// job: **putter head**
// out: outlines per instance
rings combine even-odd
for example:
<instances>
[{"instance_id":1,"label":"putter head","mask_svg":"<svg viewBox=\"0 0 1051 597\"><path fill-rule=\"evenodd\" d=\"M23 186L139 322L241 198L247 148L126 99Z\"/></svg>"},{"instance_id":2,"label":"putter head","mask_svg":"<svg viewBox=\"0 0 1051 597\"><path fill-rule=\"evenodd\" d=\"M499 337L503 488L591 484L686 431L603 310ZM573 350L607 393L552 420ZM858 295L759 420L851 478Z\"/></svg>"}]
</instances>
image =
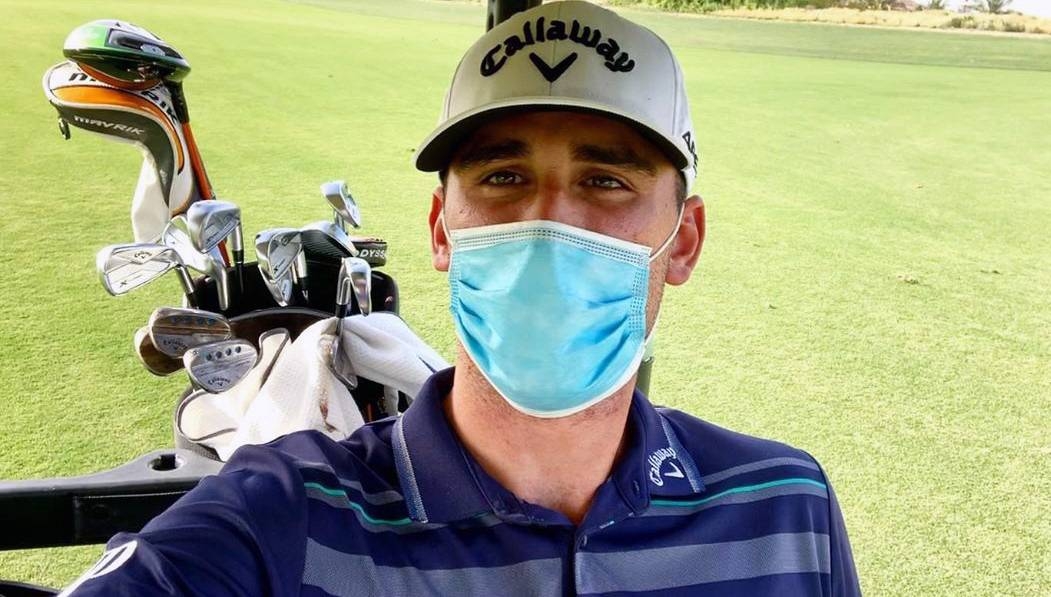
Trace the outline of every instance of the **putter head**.
<instances>
[{"instance_id":1,"label":"putter head","mask_svg":"<svg viewBox=\"0 0 1051 597\"><path fill-rule=\"evenodd\" d=\"M230 389L245 377L255 365L258 359L258 351L251 343L242 339L230 339L188 349L183 356L183 364L192 382L209 393L217 393Z\"/></svg>"},{"instance_id":2,"label":"putter head","mask_svg":"<svg viewBox=\"0 0 1051 597\"><path fill-rule=\"evenodd\" d=\"M216 247L227 237L234 236L232 247L236 250L243 247L243 241L240 234L241 226L241 211L238 206L230 202L218 200L196 201L188 209L185 215L188 236L196 249L200 252L207 252Z\"/></svg>"},{"instance_id":3,"label":"putter head","mask_svg":"<svg viewBox=\"0 0 1051 597\"><path fill-rule=\"evenodd\" d=\"M258 233L255 238L255 244L257 259L260 269L273 280L280 280L294 266L296 259L302 248L300 231L292 228L273 228Z\"/></svg>"},{"instance_id":4,"label":"putter head","mask_svg":"<svg viewBox=\"0 0 1051 597\"><path fill-rule=\"evenodd\" d=\"M361 224L361 217L360 210L354 199L351 195L345 181L338 180L324 183L321 186L321 192L341 220L348 223L355 228L360 228Z\"/></svg>"},{"instance_id":5,"label":"putter head","mask_svg":"<svg viewBox=\"0 0 1051 597\"><path fill-rule=\"evenodd\" d=\"M134 345L137 357L149 373L158 376L167 376L183 368L182 360L168 356L157 349L150 336L148 327L142 327L134 333Z\"/></svg>"},{"instance_id":6,"label":"putter head","mask_svg":"<svg viewBox=\"0 0 1051 597\"><path fill-rule=\"evenodd\" d=\"M229 339L233 335L229 321L222 315L198 309L171 307L160 307L152 313L147 327L154 346L161 352L173 358L180 358L190 348Z\"/></svg>"},{"instance_id":7,"label":"putter head","mask_svg":"<svg viewBox=\"0 0 1051 597\"><path fill-rule=\"evenodd\" d=\"M359 312L364 316L371 314L371 266L363 259L356 257L347 257L342 260L337 285L337 305L345 305L349 303L349 295L353 294L358 304ZM340 304L341 300L346 301Z\"/></svg>"},{"instance_id":8,"label":"putter head","mask_svg":"<svg viewBox=\"0 0 1051 597\"><path fill-rule=\"evenodd\" d=\"M70 60L78 64L90 75L109 83L140 85L158 83L163 80L176 83L182 81L190 71L190 66L183 56L170 45L145 29L123 21L103 19L90 22L74 29L65 40L62 53Z\"/></svg>"},{"instance_id":9,"label":"putter head","mask_svg":"<svg viewBox=\"0 0 1051 597\"><path fill-rule=\"evenodd\" d=\"M96 259L96 264L102 286L113 296L125 294L158 278L170 270L182 265L181 257L171 248L160 244L150 243L128 243L107 246L98 252Z\"/></svg>"}]
</instances>

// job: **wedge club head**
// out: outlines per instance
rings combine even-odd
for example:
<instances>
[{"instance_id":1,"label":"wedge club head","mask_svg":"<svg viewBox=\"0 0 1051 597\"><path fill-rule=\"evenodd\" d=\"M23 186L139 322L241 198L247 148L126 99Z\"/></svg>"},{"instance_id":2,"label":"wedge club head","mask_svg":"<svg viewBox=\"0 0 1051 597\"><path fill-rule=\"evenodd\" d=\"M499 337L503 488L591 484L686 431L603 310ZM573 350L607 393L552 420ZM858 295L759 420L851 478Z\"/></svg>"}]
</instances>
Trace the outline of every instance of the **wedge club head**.
<instances>
[{"instance_id":1,"label":"wedge club head","mask_svg":"<svg viewBox=\"0 0 1051 597\"><path fill-rule=\"evenodd\" d=\"M125 294L158 278L171 269L176 269L179 273L181 284L190 304L196 304L193 283L177 251L162 244L148 243L129 243L106 246L96 255L96 264L102 286L113 296Z\"/></svg>"},{"instance_id":2,"label":"wedge club head","mask_svg":"<svg viewBox=\"0 0 1051 597\"><path fill-rule=\"evenodd\" d=\"M221 315L204 310L173 307L160 307L152 313L147 327L154 346L161 352L173 358L181 358L187 349L228 339L232 337L231 325L227 319Z\"/></svg>"},{"instance_id":3,"label":"wedge club head","mask_svg":"<svg viewBox=\"0 0 1051 597\"><path fill-rule=\"evenodd\" d=\"M134 347L138 358L146 370L150 373L157 376L167 376L183 368L183 363L182 359L173 358L163 353L154 345L150 336L148 327L141 327L134 334Z\"/></svg>"},{"instance_id":4,"label":"wedge club head","mask_svg":"<svg viewBox=\"0 0 1051 597\"><path fill-rule=\"evenodd\" d=\"M230 389L245 377L255 365L258 359L258 350L249 342L242 339L230 339L189 349L183 354L183 364L192 383L210 393L217 393Z\"/></svg>"},{"instance_id":5,"label":"wedge club head","mask_svg":"<svg viewBox=\"0 0 1051 597\"><path fill-rule=\"evenodd\" d=\"M356 229L361 227L361 218L360 209L351 195L345 181L337 180L321 184L321 192L335 212L335 223L345 230L347 222Z\"/></svg>"}]
</instances>

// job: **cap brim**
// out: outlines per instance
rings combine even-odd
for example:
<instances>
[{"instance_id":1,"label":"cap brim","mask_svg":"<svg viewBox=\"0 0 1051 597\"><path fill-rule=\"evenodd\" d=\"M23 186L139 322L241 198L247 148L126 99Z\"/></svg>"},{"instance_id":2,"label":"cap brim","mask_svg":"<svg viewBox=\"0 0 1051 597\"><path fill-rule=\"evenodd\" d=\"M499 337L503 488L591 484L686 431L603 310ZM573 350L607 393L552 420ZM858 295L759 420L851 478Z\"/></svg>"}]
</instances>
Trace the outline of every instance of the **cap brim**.
<instances>
[{"instance_id":1,"label":"cap brim","mask_svg":"<svg viewBox=\"0 0 1051 597\"><path fill-rule=\"evenodd\" d=\"M451 118L430 134L420 145L416 155L415 165L418 170L425 172L433 172L444 170L458 147L480 127L489 122L512 113L539 111L577 111L597 114L610 117L635 128L664 153L678 170L682 170L691 163L691 159L672 141L659 132L657 127L617 109L600 103L570 98L543 97L521 97L489 103Z\"/></svg>"}]
</instances>

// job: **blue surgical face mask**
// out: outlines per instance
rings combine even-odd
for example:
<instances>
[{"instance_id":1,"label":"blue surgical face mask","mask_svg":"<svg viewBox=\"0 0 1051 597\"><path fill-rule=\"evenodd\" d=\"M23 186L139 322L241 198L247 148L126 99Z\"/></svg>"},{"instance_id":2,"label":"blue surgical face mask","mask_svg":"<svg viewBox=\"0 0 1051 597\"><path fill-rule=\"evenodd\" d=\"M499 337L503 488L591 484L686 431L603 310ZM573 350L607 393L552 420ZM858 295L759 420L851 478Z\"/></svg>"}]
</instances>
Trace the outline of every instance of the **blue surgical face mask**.
<instances>
[{"instance_id":1,"label":"blue surgical face mask","mask_svg":"<svg viewBox=\"0 0 1051 597\"><path fill-rule=\"evenodd\" d=\"M446 231L452 247L450 268L451 308L458 337L478 369L508 403L523 413L539 417L560 417L574 414L606 398L629 381L642 360L646 338L646 310L650 263L669 245L679 224L656 252L645 246L552 221L527 221Z\"/></svg>"}]
</instances>

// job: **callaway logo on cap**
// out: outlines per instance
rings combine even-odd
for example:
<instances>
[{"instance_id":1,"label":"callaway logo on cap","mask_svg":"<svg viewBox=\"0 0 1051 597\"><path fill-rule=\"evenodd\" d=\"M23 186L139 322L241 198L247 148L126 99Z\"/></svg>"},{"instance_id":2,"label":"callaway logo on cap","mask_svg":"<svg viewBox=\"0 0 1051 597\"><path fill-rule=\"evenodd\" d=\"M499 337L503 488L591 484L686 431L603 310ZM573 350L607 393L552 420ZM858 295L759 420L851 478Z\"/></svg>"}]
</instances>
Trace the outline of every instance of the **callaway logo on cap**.
<instances>
[{"instance_id":1,"label":"callaway logo on cap","mask_svg":"<svg viewBox=\"0 0 1051 597\"><path fill-rule=\"evenodd\" d=\"M570 0L548 3L518 14L490 30L468 50L456 70L437 129L419 146L415 166L424 172L444 169L456 146L485 121L501 113L546 107L596 112L617 118L634 126L663 151L682 173L688 186L694 181L697 165L694 134L680 66L664 41L652 32L604 8L583 1Z\"/></svg>"}]
</instances>

